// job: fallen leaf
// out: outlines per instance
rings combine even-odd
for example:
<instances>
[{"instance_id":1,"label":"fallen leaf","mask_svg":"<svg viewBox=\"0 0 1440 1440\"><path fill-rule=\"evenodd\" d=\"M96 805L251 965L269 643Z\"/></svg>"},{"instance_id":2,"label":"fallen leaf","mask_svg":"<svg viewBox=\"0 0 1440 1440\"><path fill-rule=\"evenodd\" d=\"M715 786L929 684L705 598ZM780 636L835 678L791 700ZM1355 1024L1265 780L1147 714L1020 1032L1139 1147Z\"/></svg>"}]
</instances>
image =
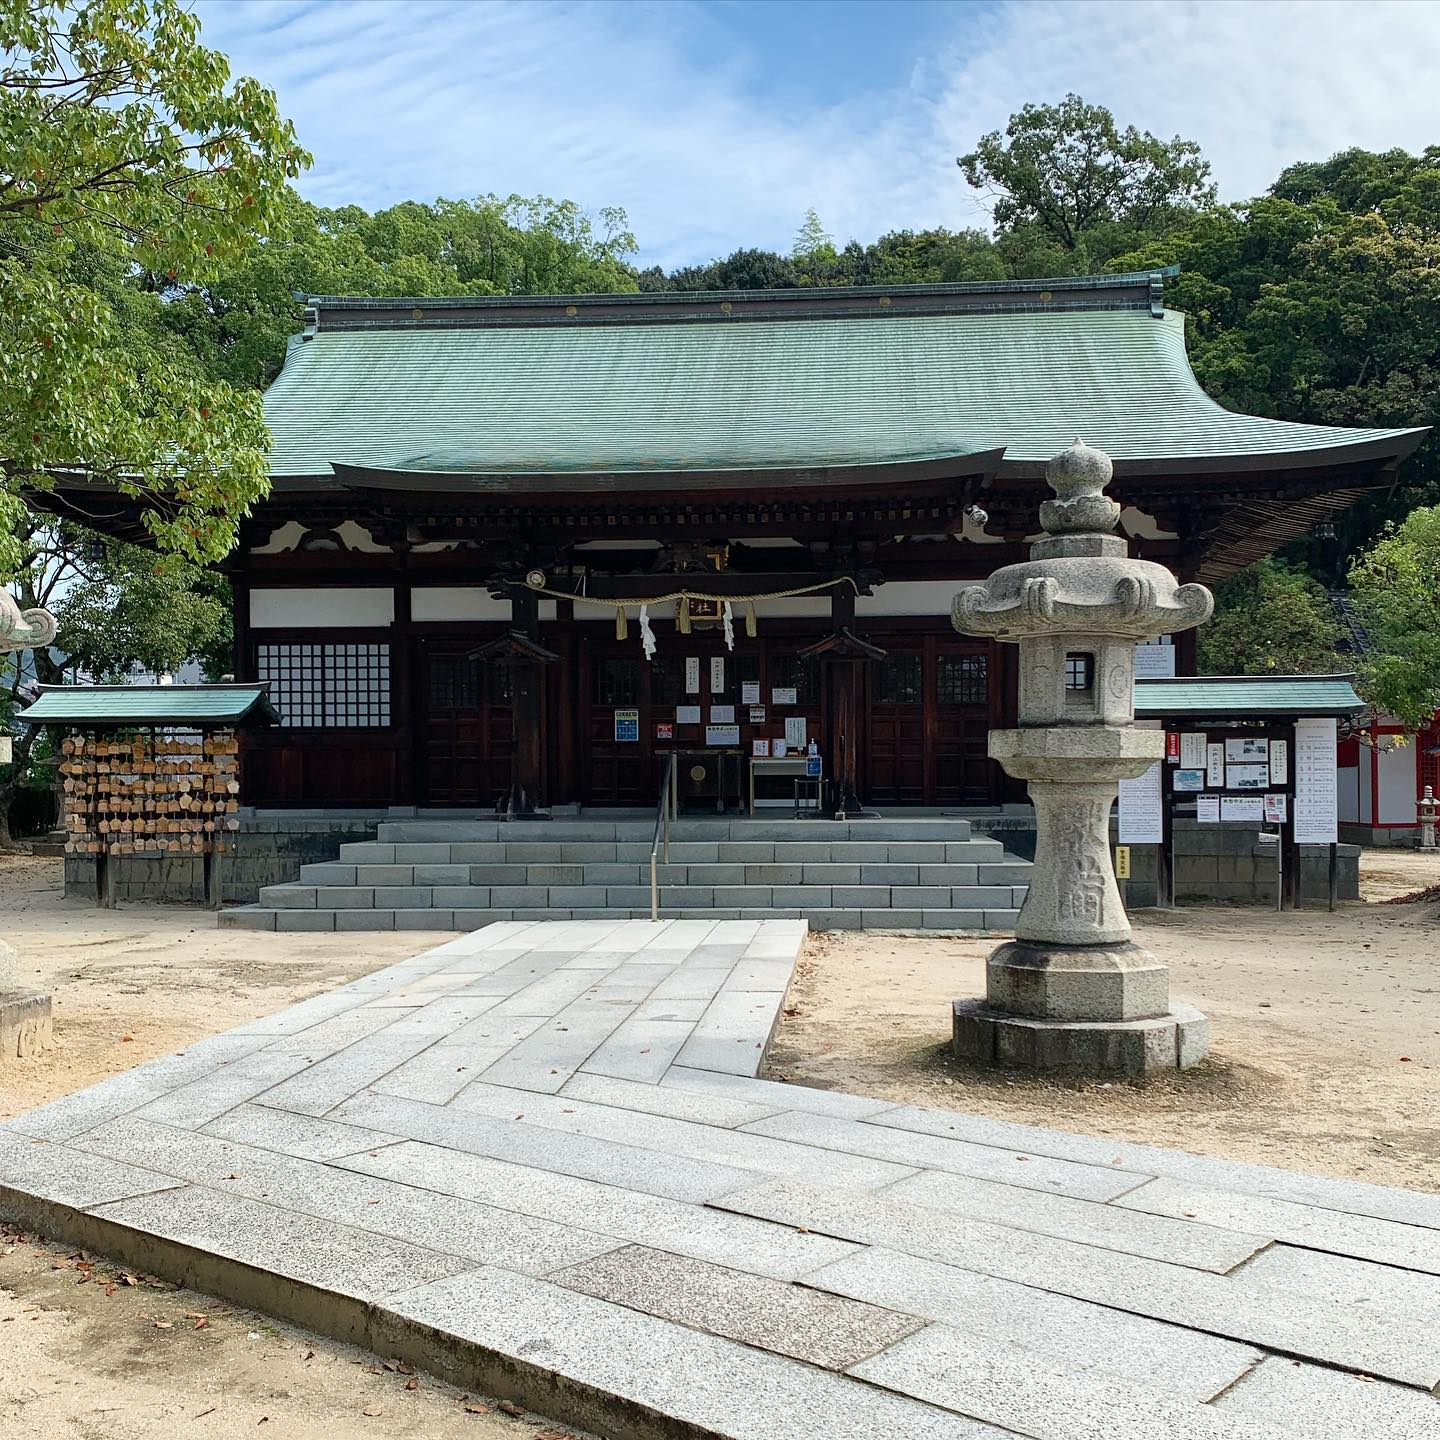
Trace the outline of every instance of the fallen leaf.
<instances>
[{"instance_id":1,"label":"fallen leaf","mask_svg":"<svg viewBox=\"0 0 1440 1440\"><path fill-rule=\"evenodd\" d=\"M404 1390L411 1391L418 1388L418 1381L412 1377L405 1382Z\"/></svg>"},{"instance_id":2,"label":"fallen leaf","mask_svg":"<svg viewBox=\"0 0 1440 1440\"><path fill-rule=\"evenodd\" d=\"M363 1408L362 1414L367 1417L377 1417L383 1414L383 1407L377 1404L373 1404Z\"/></svg>"},{"instance_id":3,"label":"fallen leaf","mask_svg":"<svg viewBox=\"0 0 1440 1440\"><path fill-rule=\"evenodd\" d=\"M209 1319L203 1316L196 1320L193 1328L198 1331L209 1327Z\"/></svg>"},{"instance_id":4,"label":"fallen leaf","mask_svg":"<svg viewBox=\"0 0 1440 1440\"><path fill-rule=\"evenodd\" d=\"M490 1413L490 1406L476 1402L468 1402L464 1404L465 1413L476 1414Z\"/></svg>"},{"instance_id":5,"label":"fallen leaf","mask_svg":"<svg viewBox=\"0 0 1440 1440\"><path fill-rule=\"evenodd\" d=\"M522 1417L525 1413L522 1407L508 1401L499 1401L498 1408L505 1413L517 1418Z\"/></svg>"},{"instance_id":6,"label":"fallen leaf","mask_svg":"<svg viewBox=\"0 0 1440 1440\"><path fill-rule=\"evenodd\" d=\"M173 1328L173 1322L160 1320L153 1321L155 1328L166 1329Z\"/></svg>"}]
</instances>

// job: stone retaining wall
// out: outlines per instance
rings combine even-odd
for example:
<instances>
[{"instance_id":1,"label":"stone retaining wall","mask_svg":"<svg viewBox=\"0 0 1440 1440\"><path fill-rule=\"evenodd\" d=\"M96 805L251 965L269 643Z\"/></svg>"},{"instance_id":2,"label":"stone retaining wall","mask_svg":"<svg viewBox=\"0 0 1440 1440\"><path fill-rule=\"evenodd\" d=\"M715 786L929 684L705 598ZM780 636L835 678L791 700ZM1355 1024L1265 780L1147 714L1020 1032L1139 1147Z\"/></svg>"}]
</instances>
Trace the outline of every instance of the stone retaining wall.
<instances>
[{"instance_id":1,"label":"stone retaining wall","mask_svg":"<svg viewBox=\"0 0 1440 1440\"><path fill-rule=\"evenodd\" d=\"M302 864L332 860L342 843L373 840L379 816L309 816L299 817L275 816L241 816L241 830L227 837L227 851L220 862L223 899L227 905L254 903L262 886L296 881ZM204 904L204 859L196 856L130 856L110 856L107 865L114 900ZM65 895L96 900L95 864L92 857L70 855L65 858Z\"/></svg>"},{"instance_id":2,"label":"stone retaining wall","mask_svg":"<svg viewBox=\"0 0 1440 1440\"><path fill-rule=\"evenodd\" d=\"M1275 854L1273 846L1260 846L1255 829L1231 824L1203 825L1191 819L1175 822L1176 899L1178 904L1196 904L1208 901L1273 904L1275 892ZM1016 857L1034 858L1034 821L1029 815L971 816L972 832L994 836ZM1132 875L1125 888L1127 906L1135 909L1155 905L1157 898L1157 846L1132 846ZM1328 847L1321 845L1301 845L1300 901L1323 902L1328 898ZM1359 900L1359 846L1341 843L1337 855L1337 899Z\"/></svg>"}]
</instances>

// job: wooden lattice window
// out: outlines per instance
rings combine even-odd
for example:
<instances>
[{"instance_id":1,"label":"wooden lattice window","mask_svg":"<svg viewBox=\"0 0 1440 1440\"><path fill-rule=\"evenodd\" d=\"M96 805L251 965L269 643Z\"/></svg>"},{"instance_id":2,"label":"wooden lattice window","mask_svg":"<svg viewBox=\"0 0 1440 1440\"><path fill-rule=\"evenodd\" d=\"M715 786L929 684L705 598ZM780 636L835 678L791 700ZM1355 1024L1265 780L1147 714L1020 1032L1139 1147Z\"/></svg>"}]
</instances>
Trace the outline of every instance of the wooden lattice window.
<instances>
[{"instance_id":1,"label":"wooden lattice window","mask_svg":"<svg viewBox=\"0 0 1440 1440\"><path fill-rule=\"evenodd\" d=\"M391 724L390 646L386 643L261 643L257 651L257 679L268 684L269 695L284 724L297 728L378 728Z\"/></svg>"},{"instance_id":2,"label":"wooden lattice window","mask_svg":"<svg viewBox=\"0 0 1440 1440\"><path fill-rule=\"evenodd\" d=\"M985 655L943 655L938 656L937 677L937 697L941 704L984 705L988 700L988 663Z\"/></svg>"},{"instance_id":3,"label":"wooden lattice window","mask_svg":"<svg viewBox=\"0 0 1440 1440\"><path fill-rule=\"evenodd\" d=\"M650 703L666 707L699 702L699 695L687 697L685 689L685 656L672 654L668 655L657 655L650 663Z\"/></svg>"},{"instance_id":4,"label":"wooden lattice window","mask_svg":"<svg viewBox=\"0 0 1440 1440\"><path fill-rule=\"evenodd\" d=\"M884 705L917 705L923 703L923 673L921 656L917 654L890 655L875 664L875 702Z\"/></svg>"},{"instance_id":5,"label":"wooden lattice window","mask_svg":"<svg viewBox=\"0 0 1440 1440\"><path fill-rule=\"evenodd\" d=\"M594 663L592 674L592 703L599 707L630 706L639 703L640 671L638 662L628 657L600 657Z\"/></svg>"},{"instance_id":6,"label":"wooden lattice window","mask_svg":"<svg viewBox=\"0 0 1440 1440\"><path fill-rule=\"evenodd\" d=\"M802 657L792 654L772 655L770 666L772 688L795 688L797 696L797 705L801 707L817 707L821 699L820 664L814 657ZM770 697L761 695L768 701Z\"/></svg>"},{"instance_id":7,"label":"wooden lattice window","mask_svg":"<svg viewBox=\"0 0 1440 1440\"><path fill-rule=\"evenodd\" d=\"M509 673L506 667L489 663L481 659L466 659L462 657L433 657L428 664L429 708L434 712L478 709L484 699L488 697L491 703L510 704Z\"/></svg>"}]
</instances>

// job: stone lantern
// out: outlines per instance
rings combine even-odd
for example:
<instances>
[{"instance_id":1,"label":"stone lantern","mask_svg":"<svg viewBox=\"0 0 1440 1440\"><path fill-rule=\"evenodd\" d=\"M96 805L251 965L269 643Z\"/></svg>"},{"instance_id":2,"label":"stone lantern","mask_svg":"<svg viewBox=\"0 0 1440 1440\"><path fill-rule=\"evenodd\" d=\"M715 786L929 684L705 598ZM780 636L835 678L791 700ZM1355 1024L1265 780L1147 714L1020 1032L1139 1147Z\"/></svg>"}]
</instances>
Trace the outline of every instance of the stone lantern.
<instances>
[{"instance_id":1,"label":"stone lantern","mask_svg":"<svg viewBox=\"0 0 1440 1440\"><path fill-rule=\"evenodd\" d=\"M51 997L44 992L20 990L19 985L18 959L15 950L0 937L0 1065L11 1059L28 1057L53 1045ZM21 610L12 597L0 590L0 654L49 645L56 637L56 622L49 612L40 609ZM8 735L0 735L0 764L11 761L11 741Z\"/></svg>"},{"instance_id":2,"label":"stone lantern","mask_svg":"<svg viewBox=\"0 0 1440 1440\"><path fill-rule=\"evenodd\" d=\"M1120 780L1138 777L1164 756L1164 733L1134 727L1133 690L1135 642L1199 625L1212 614L1212 594L1200 584L1181 585L1165 566L1129 558L1126 539L1114 533L1121 507L1103 493L1113 474L1110 457L1077 441L1050 462L1045 475L1055 495L1039 508L1044 536L1031 546L1030 561L1001 568L986 583L962 589L953 600L952 623L963 634L990 636L1019 646L1019 726L990 733L989 752L1010 775L1027 781L1036 816L1037 847L1029 891L1016 923L1016 936L989 956L986 999L954 1002L954 1051L960 1058L1029 1068L1134 1073L1194 1064L1207 1050L1207 1023L1194 1009L1170 1005L1167 967L1134 941L1116 883L1110 852L1110 815Z\"/></svg>"}]
</instances>

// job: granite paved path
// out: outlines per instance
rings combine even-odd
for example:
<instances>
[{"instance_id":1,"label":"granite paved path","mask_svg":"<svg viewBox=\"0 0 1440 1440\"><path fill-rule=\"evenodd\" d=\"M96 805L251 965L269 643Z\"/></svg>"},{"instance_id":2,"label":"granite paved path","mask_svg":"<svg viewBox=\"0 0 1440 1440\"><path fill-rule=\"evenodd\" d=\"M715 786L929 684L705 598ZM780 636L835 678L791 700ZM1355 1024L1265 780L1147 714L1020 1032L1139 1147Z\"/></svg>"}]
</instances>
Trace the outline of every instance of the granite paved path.
<instances>
[{"instance_id":1,"label":"granite paved path","mask_svg":"<svg viewBox=\"0 0 1440 1440\"><path fill-rule=\"evenodd\" d=\"M358 1342L617 1440L720 1436L743 1440L1028 1436L1036 1440L1440 1440L1440 1198L756 1079L804 934L803 921L502 922L19 1117L0 1129L0 1214L178 1280Z\"/></svg>"}]
</instances>

